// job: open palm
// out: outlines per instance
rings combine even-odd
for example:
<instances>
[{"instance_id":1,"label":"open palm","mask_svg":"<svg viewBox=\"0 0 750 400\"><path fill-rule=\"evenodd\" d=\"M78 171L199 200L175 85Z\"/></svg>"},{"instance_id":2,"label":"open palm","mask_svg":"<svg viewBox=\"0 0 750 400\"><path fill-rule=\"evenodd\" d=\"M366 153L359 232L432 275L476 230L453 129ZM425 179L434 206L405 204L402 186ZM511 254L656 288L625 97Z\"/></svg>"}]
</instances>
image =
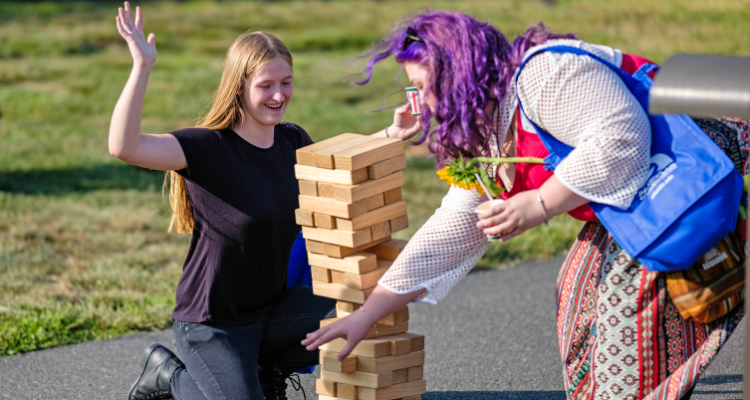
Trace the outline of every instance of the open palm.
<instances>
[{"instance_id":1,"label":"open palm","mask_svg":"<svg viewBox=\"0 0 750 400\"><path fill-rule=\"evenodd\" d=\"M128 44L135 65L142 67L150 67L156 60L155 34L150 33L147 40L144 36L141 11L140 7L136 7L136 15L134 20L129 2L124 2L124 8L119 8L119 14L116 18L117 27L119 32Z\"/></svg>"}]
</instances>

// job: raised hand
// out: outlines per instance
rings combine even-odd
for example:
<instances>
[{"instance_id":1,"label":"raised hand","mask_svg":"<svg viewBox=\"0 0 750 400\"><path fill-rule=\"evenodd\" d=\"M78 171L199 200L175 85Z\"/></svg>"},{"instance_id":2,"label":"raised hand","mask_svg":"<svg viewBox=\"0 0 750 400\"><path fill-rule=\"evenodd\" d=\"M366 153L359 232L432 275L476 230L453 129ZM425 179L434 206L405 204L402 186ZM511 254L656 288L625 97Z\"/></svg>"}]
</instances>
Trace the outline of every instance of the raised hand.
<instances>
[{"instance_id":1,"label":"raised hand","mask_svg":"<svg viewBox=\"0 0 750 400\"><path fill-rule=\"evenodd\" d=\"M397 137L403 140L406 140L412 137L422 129L419 117L411 116L411 107L409 103L405 104L405 105L395 109L394 113L393 124L389 129L388 136Z\"/></svg>"},{"instance_id":2,"label":"raised hand","mask_svg":"<svg viewBox=\"0 0 750 400\"><path fill-rule=\"evenodd\" d=\"M126 41L129 47L135 66L140 67L150 67L156 60L155 33L150 33L147 40L144 36L141 11L140 7L136 7L136 16L134 20L129 2L124 2L124 8L119 8L118 12L119 14L116 18L117 29L121 35Z\"/></svg>"}]
</instances>

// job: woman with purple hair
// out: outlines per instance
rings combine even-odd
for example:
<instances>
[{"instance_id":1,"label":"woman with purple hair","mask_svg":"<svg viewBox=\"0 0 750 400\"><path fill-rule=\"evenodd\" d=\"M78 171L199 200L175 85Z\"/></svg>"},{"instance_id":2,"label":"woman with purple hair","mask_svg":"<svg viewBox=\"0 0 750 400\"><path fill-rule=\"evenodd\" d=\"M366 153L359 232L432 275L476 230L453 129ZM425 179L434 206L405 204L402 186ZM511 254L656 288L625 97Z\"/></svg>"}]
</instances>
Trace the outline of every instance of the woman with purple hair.
<instances>
[{"instance_id":1,"label":"woman with purple hair","mask_svg":"<svg viewBox=\"0 0 750 400\"><path fill-rule=\"evenodd\" d=\"M539 164L508 164L491 171L495 180L506 189L504 202L477 216L473 209L484 200L477 192L452 187L435 214L421 227L358 312L310 334L303 343L311 350L338 337L348 339L338 358L345 358L375 322L416 300L437 304L472 268L489 246L486 235L498 235L503 242L566 212L586 222L560 271L557 290L558 334L565 387L569 399L636 398L680 399L688 397L696 380L728 338L743 314L742 306L708 324L682 318L666 290L665 273L649 272L635 259L628 256L597 219L587 204L591 201L627 209L650 172L651 127L645 111L615 72L589 56L542 52L530 58L520 74L518 68L532 48L564 45L582 49L631 73L648 60L604 46L593 45L577 40L575 34L555 35L542 24L533 26L510 44L497 28L460 13L430 12L410 18L373 50L361 85L368 82L375 64L393 55L404 68L424 103L422 117L411 117L408 105L396 110L393 124L375 135L408 139L423 127L422 135L415 143L426 142L441 164L457 157L545 157L547 153L531 122L574 149L552 173ZM746 120L696 120L707 134L728 149L750 134ZM737 169L744 169L746 152L732 157Z\"/></svg>"}]
</instances>

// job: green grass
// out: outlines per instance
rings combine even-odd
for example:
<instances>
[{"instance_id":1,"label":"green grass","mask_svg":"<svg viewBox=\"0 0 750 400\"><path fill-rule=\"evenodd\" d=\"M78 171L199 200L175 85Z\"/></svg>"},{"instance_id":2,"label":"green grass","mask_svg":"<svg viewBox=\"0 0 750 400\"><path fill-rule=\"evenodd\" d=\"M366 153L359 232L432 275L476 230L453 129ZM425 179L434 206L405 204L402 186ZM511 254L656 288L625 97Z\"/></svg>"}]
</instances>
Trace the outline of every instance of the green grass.
<instances>
[{"instance_id":1,"label":"green grass","mask_svg":"<svg viewBox=\"0 0 750 400\"><path fill-rule=\"evenodd\" d=\"M160 194L163 174L122 164L107 153L107 134L110 114L132 66L129 54L113 23L117 3L1 3L0 13L0 277L0 356L60 345L167 327L189 237L166 233L169 211ZM610 45L660 62L678 52L750 55L750 1L665 0L561 1L556 5L527 1L427 1L190 2L146 3L145 30L156 32L159 55L146 98L143 127L147 132L163 132L192 125L208 107L211 92L219 82L223 55L236 36L249 29L265 29L277 35L292 49L295 62L295 97L285 119L301 124L317 140L346 132L371 133L390 123L391 113L363 114L378 107L386 94L400 88L394 78L398 66L388 61L377 68L373 82L361 88L342 83L344 76L361 71L362 61L349 68L347 63L389 30L395 21L425 8L461 10L494 23L510 38L541 19L558 32L576 31L583 40ZM561 254L575 237L581 224L568 218L556 218L548 228L539 227L507 243L493 245L478 266L496 268L531 259ZM404 193L409 205L410 228L396 236L409 238L437 208L447 188L434 174L434 164L428 159L410 157Z\"/></svg>"}]
</instances>

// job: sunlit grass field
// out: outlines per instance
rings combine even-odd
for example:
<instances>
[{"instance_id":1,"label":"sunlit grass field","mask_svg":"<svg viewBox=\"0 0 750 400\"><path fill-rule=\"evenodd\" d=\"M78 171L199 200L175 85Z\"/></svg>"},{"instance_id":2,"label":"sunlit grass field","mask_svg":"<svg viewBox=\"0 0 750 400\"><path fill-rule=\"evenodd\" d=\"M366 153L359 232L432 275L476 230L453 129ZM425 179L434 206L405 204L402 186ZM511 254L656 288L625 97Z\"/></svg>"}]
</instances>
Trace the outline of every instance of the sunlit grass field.
<instances>
[{"instance_id":1,"label":"sunlit grass field","mask_svg":"<svg viewBox=\"0 0 750 400\"><path fill-rule=\"evenodd\" d=\"M0 3L0 356L88 340L169 327L175 289L190 236L166 233L169 210L161 195L163 173L129 166L108 155L107 136L110 114L132 66L129 54L114 25L117 3ZM379 65L371 84L360 87L341 82L348 75L361 72L362 62L348 64L390 29L398 19L425 9L460 10L496 24L510 39L540 20L558 32L577 32L583 40L612 46L659 61L680 52L750 56L750 0L732 1L685 0L561 1L556 4L533 1L401 1L210 2L144 3L145 30L157 33L158 60L150 81L144 110L143 131L159 133L193 125L206 109L220 77L223 55L236 36L249 29L270 31L288 44L294 55L295 95L285 119L302 125L316 141L345 132L372 133L389 124L391 112L364 113L379 108L385 96L406 83L394 62ZM479 265L484 268L504 267L524 260L561 254L575 237L581 224L568 218L556 218L548 228L539 227L505 244L494 244ZM395 235L407 240L437 208L447 188L435 175L432 159L412 156L406 174L405 196L409 206L410 228Z\"/></svg>"}]
</instances>

